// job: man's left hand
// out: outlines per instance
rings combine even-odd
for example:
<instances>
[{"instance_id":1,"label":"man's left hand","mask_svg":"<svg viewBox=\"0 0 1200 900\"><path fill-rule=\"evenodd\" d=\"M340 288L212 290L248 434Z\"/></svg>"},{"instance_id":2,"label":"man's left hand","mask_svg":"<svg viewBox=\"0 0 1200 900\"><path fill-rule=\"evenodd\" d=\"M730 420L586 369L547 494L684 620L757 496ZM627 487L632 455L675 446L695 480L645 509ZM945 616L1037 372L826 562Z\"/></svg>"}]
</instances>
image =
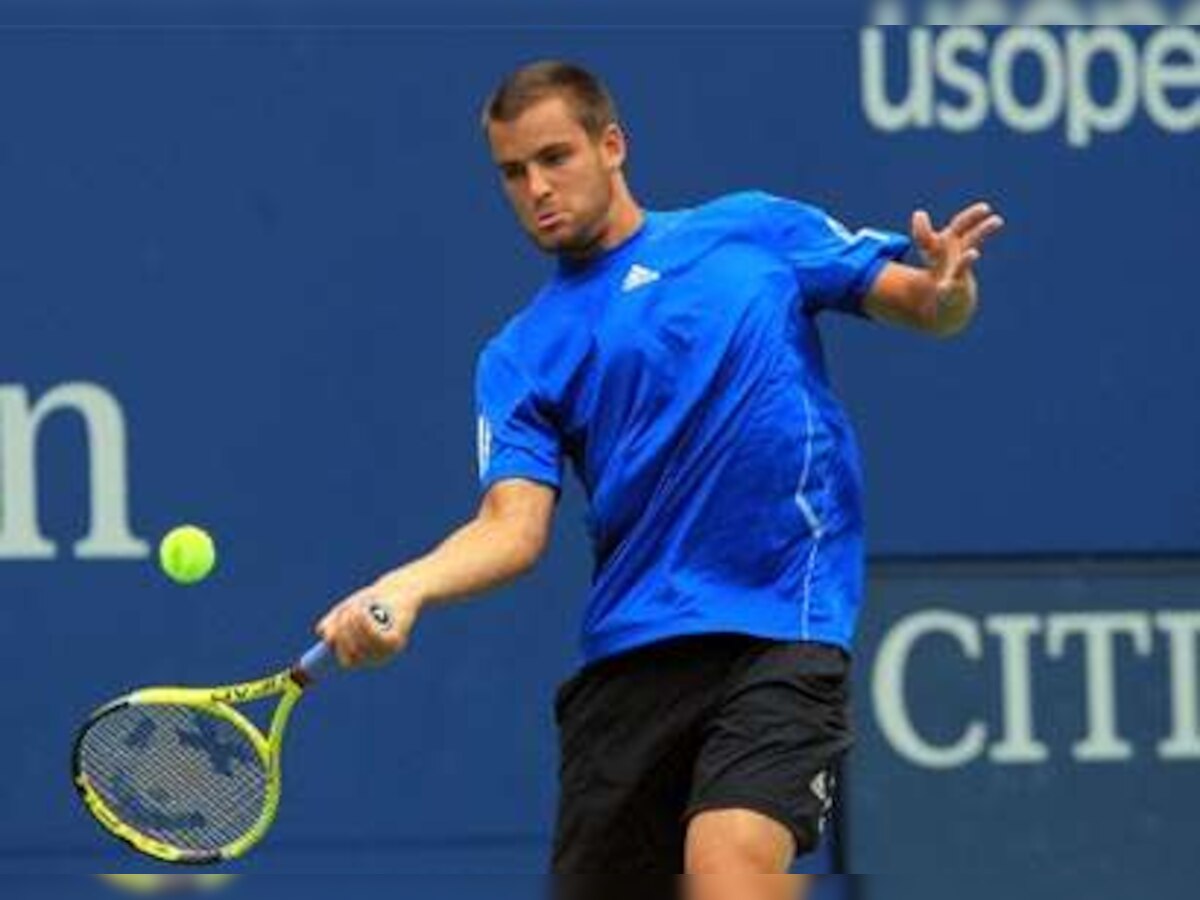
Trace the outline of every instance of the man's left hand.
<instances>
[{"instance_id":1,"label":"man's left hand","mask_svg":"<svg viewBox=\"0 0 1200 900\"><path fill-rule=\"evenodd\" d=\"M943 230L935 230L929 212L919 210L913 214L912 235L936 284L939 300L943 302L952 301L955 296L971 291L974 282L973 267L981 258L983 244L1004 227L1004 219L994 211L989 204L980 202L958 213Z\"/></svg>"}]
</instances>

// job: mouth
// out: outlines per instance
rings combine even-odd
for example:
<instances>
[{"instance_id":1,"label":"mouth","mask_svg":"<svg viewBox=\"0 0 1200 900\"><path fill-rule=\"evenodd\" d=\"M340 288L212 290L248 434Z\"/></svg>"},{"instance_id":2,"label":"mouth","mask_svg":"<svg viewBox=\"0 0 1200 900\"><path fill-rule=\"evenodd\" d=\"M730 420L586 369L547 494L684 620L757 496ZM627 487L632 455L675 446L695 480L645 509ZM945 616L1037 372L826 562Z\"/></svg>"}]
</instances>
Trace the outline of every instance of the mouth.
<instances>
[{"instance_id":1,"label":"mouth","mask_svg":"<svg viewBox=\"0 0 1200 900\"><path fill-rule=\"evenodd\" d=\"M560 212L554 212L552 213L544 213L537 216L536 221L536 226L539 232L550 232L555 230L565 222L565 215Z\"/></svg>"}]
</instances>

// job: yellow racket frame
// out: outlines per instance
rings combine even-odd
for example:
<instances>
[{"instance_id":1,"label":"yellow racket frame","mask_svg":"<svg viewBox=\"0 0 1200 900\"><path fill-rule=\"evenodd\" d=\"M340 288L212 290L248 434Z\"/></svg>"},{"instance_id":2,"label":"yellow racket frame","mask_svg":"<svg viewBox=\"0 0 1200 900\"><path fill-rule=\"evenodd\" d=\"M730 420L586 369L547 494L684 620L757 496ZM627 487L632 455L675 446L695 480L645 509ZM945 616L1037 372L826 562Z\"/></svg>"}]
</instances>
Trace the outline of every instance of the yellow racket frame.
<instances>
[{"instance_id":1,"label":"yellow racket frame","mask_svg":"<svg viewBox=\"0 0 1200 900\"><path fill-rule=\"evenodd\" d=\"M183 865L210 865L242 857L261 841L275 821L279 806L282 787L281 759L284 733L293 709L305 690L307 679L299 669L293 669L261 680L212 688L157 687L140 690L113 701L93 713L77 741L74 756L74 783L86 807L101 826L139 852L165 862ZM83 736L95 722L125 707L164 705L189 707L221 719L238 729L251 742L264 766L267 777L264 807L257 821L245 835L218 850L205 852L176 847L144 834L119 818L80 770L79 755ZM283 697L273 714L268 735L264 735L236 706L274 697Z\"/></svg>"}]
</instances>

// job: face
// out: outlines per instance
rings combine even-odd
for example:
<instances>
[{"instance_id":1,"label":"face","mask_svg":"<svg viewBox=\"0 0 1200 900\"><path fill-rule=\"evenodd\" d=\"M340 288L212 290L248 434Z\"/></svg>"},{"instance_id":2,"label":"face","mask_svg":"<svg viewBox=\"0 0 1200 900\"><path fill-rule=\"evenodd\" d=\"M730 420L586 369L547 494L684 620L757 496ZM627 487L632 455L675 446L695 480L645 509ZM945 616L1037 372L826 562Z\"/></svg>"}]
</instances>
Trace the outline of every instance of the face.
<instances>
[{"instance_id":1,"label":"face","mask_svg":"<svg viewBox=\"0 0 1200 900\"><path fill-rule=\"evenodd\" d=\"M544 252L583 257L600 245L608 228L616 181L625 157L624 139L618 127L611 125L598 140L591 137L574 117L566 100L553 96L534 105L512 122L491 122L488 131L493 158L501 174L504 189L523 228Z\"/></svg>"}]
</instances>

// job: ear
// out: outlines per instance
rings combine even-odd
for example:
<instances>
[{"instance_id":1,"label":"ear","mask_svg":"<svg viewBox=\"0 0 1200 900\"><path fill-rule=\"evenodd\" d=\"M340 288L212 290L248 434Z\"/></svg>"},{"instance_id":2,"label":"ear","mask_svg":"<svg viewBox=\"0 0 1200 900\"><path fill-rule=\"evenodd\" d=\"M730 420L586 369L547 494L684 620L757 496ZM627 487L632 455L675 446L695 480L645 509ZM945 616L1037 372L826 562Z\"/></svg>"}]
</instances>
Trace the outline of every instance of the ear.
<instances>
[{"instance_id":1,"label":"ear","mask_svg":"<svg viewBox=\"0 0 1200 900\"><path fill-rule=\"evenodd\" d=\"M621 169L625 163L627 155L627 142L625 134L618 124L614 123L606 127L600 139L600 147L607 168L613 171Z\"/></svg>"}]
</instances>

